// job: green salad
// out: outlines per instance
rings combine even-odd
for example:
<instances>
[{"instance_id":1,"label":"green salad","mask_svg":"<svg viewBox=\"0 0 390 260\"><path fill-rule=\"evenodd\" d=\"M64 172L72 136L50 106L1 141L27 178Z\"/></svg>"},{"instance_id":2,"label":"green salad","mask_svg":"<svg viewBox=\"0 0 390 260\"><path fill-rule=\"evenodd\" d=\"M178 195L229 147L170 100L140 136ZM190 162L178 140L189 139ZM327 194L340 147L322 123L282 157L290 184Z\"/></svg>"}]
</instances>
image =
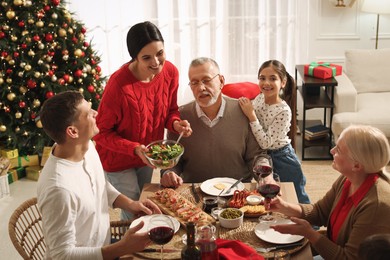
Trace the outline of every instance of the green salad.
<instances>
[{"instance_id":1,"label":"green salad","mask_svg":"<svg viewBox=\"0 0 390 260\"><path fill-rule=\"evenodd\" d=\"M161 160L163 165L167 165L169 164L169 160L171 160L175 158L180 155L183 151L183 147L181 145L177 144L170 145L168 144L155 144L151 146L150 145L149 151L145 154L150 158L156 160Z\"/></svg>"}]
</instances>

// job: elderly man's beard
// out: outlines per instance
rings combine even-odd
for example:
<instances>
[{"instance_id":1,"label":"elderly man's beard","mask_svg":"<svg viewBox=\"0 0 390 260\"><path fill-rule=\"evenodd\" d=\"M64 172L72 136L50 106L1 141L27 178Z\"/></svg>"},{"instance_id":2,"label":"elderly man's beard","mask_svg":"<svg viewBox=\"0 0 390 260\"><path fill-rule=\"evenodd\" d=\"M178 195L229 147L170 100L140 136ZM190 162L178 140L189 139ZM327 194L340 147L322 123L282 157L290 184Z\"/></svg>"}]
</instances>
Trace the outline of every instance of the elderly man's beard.
<instances>
[{"instance_id":1,"label":"elderly man's beard","mask_svg":"<svg viewBox=\"0 0 390 260\"><path fill-rule=\"evenodd\" d=\"M198 101L199 106L202 107L209 107L213 105L217 102L218 98L218 96L215 96L211 95L208 91L204 91L199 95L207 95L211 98L207 103L206 105L203 101L202 103L203 99L202 101Z\"/></svg>"}]
</instances>

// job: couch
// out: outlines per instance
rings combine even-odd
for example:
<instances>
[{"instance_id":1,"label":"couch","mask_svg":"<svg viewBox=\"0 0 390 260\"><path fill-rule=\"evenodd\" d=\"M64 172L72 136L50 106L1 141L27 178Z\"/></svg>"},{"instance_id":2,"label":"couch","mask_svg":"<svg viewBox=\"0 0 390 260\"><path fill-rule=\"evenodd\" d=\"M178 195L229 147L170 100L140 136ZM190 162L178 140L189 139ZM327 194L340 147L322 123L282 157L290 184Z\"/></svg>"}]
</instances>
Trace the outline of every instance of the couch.
<instances>
[{"instance_id":1,"label":"couch","mask_svg":"<svg viewBox=\"0 0 390 260\"><path fill-rule=\"evenodd\" d=\"M390 49L366 50L359 50L355 49L345 51L345 65L344 72L341 76L336 76L338 83L334 93L334 102L335 106L332 121L332 131L336 141L343 129L352 124L361 124L370 125L378 128L384 132L386 136L390 139Z\"/></svg>"}]
</instances>

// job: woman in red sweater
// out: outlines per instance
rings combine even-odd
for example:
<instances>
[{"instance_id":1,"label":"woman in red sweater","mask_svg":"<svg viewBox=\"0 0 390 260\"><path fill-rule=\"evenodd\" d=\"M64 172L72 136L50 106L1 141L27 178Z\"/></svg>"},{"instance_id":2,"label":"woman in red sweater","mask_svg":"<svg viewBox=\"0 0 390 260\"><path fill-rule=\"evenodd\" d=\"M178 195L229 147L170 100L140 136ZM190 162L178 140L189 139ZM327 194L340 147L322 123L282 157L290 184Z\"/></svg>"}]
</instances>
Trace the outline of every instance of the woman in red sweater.
<instances>
[{"instance_id":1,"label":"woman in red sweater","mask_svg":"<svg viewBox=\"0 0 390 260\"><path fill-rule=\"evenodd\" d=\"M150 183L153 169L144 156L145 146L153 141L164 139L164 129L178 133L184 131L184 136L189 136L192 131L188 122L180 119L177 102L178 81L179 77L177 68L173 64L166 60L163 38L158 28L150 22L142 22L131 27L127 35L127 45L129 53L132 59L112 74L105 88L98 111L97 122L100 132L94 139L107 177L111 184L122 193L134 200L138 200L142 188L145 183ZM122 219L129 219L133 216L127 212L122 212Z\"/></svg>"}]
</instances>

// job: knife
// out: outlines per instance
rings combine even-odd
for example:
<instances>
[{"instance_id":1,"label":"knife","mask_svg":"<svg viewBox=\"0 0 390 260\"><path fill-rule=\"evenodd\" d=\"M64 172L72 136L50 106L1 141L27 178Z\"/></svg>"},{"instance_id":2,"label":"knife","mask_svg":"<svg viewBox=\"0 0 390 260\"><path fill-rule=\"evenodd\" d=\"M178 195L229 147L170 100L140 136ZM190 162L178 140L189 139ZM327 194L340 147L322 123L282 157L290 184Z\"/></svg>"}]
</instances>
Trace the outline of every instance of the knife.
<instances>
[{"instance_id":1,"label":"knife","mask_svg":"<svg viewBox=\"0 0 390 260\"><path fill-rule=\"evenodd\" d=\"M192 192L196 203L199 203L200 199L200 198L196 191L195 185L196 184L192 183L191 190Z\"/></svg>"},{"instance_id":2,"label":"knife","mask_svg":"<svg viewBox=\"0 0 390 260\"><path fill-rule=\"evenodd\" d=\"M161 252L161 249L153 248L145 248L145 249L140 252L148 253L157 252L161 253L159 252ZM164 253L169 253L178 252L181 250L177 249L169 249L163 248L162 251Z\"/></svg>"},{"instance_id":3,"label":"knife","mask_svg":"<svg viewBox=\"0 0 390 260\"><path fill-rule=\"evenodd\" d=\"M232 189L238 185L243 179L244 178L241 178L238 180L232 185L228 188L229 189L225 191L224 194L226 194L230 193Z\"/></svg>"}]
</instances>

